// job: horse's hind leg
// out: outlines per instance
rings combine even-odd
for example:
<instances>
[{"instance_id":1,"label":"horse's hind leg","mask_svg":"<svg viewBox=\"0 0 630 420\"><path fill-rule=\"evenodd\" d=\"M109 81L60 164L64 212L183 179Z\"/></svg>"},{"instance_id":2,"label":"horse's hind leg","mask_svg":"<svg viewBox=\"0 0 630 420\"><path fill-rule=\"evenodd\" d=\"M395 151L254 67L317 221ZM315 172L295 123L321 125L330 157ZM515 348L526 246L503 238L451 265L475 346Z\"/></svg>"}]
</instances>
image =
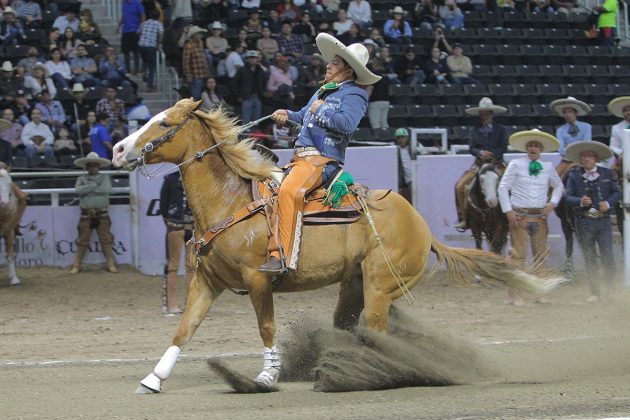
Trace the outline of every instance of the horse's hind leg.
<instances>
[{"instance_id":1,"label":"horse's hind leg","mask_svg":"<svg viewBox=\"0 0 630 420\"><path fill-rule=\"evenodd\" d=\"M16 274L15 261L14 250L15 232L11 229L8 234L4 236L6 249L8 270L9 278L11 286L19 285L20 281Z\"/></svg>"},{"instance_id":2,"label":"horse's hind leg","mask_svg":"<svg viewBox=\"0 0 630 420\"><path fill-rule=\"evenodd\" d=\"M360 314L364 307L364 303L362 278L359 276L341 282L338 297L337 304L334 315L334 328L349 330L354 329L358 325Z\"/></svg>"},{"instance_id":3,"label":"horse's hind leg","mask_svg":"<svg viewBox=\"0 0 630 420\"><path fill-rule=\"evenodd\" d=\"M153 370L153 372L143 379L136 392L140 394L160 392L162 381L168 378L179 356L182 346L188 343L201 323L215 299L221 294L222 289L218 290L211 287L206 280L195 274L191 282L188 295L186 307L176 333L172 341L172 345L167 350Z\"/></svg>"}]
</instances>

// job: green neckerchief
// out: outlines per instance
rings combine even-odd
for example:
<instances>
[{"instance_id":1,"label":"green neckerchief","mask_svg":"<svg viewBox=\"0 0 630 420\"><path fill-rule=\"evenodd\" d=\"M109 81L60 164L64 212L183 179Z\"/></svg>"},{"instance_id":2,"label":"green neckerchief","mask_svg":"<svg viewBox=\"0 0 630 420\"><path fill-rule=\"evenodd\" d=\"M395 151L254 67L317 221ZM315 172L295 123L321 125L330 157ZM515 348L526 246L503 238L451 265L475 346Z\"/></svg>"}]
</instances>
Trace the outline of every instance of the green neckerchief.
<instances>
[{"instance_id":1,"label":"green neckerchief","mask_svg":"<svg viewBox=\"0 0 630 420\"><path fill-rule=\"evenodd\" d=\"M529 167L529 172L530 176L538 176L540 172L541 172L543 168L540 162L536 160L537 161L531 161Z\"/></svg>"},{"instance_id":2,"label":"green neckerchief","mask_svg":"<svg viewBox=\"0 0 630 420\"><path fill-rule=\"evenodd\" d=\"M319 88L317 92L317 95L318 99L323 99L324 96L333 92L339 89L340 84L339 84L335 82L330 82L332 83L326 83Z\"/></svg>"}]
</instances>

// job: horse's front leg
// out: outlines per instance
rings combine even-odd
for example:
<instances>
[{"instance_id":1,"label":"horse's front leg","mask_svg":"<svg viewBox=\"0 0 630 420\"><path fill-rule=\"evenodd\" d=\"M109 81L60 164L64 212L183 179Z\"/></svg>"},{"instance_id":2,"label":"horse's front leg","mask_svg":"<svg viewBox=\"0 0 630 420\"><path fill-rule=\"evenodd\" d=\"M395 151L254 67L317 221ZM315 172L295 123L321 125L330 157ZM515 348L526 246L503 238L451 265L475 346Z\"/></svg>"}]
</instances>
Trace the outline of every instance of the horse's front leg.
<instances>
[{"instance_id":1,"label":"horse's front leg","mask_svg":"<svg viewBox=\"0 0 630 420\"><path fill-rule=\"evenodd\" d=\"M13 286L18 285L21 283L16 273L15 262L14 250L15 234L14 230L10 230L8 234L4 236L6 248L7 262L8 270L10 285Z\"/></svg>"},{"instance_id":2,"label":"horse's front leg","mask_svg":"<svg viewBox=\"0 0 630 420\"><path fill-rule=\"evenodd\" d=\"M172 346L168 348L154 369L154 371L142 380L136 392L140 394L160 392L161 386L161 382L168 378L178 358L181 351L181 347L189 342L204 318L213 302L221 293L224 289L217 289L208 283L204 277L197 272L193 277L189 290L186 307L184 313L172 342Z\"/></svg>"},{"instance_id":3,"label":"horse's front leg","mask_svg":"<svg viewBox=\"0 0 630 420\"><path fill-rule=\"evenodd\" d=\"M248 287L250 296L257 318L260 333L264 346L264 354L263 369L254 381L269 387L276 385L279 378L281 364L277 348L274 344L275 326L272 286L270 279L265 275L255 270L248 269L242 274Z\"/></svg>"}]
</instances>

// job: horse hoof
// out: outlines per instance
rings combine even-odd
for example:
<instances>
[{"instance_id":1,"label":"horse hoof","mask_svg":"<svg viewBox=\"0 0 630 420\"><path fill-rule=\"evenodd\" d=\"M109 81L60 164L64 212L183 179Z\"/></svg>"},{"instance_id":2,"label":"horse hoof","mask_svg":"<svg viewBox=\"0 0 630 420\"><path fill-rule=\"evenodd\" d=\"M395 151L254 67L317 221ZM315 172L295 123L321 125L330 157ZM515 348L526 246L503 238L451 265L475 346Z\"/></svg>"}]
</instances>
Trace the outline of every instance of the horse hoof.
<instances>
[{"instance_id":1,"label":"horse hoof","mask_svg":"<svg viewBox=\"0 0 630 420\"><path fill-rule=\"evenodd\" d=\"M276 368L271 368L262 371L255 380L256 383L269 387L274 387L277 385L280 374L280 370Z\"/></svg>"},{"instance_id":2,"label":"horse hoof","mask_svg":"<svg viewBox=\"0 0 630 420\"><path fill-rule=\"evenodd\" d=\"M135 394L151 394L160 392L161 380L155 374L151 373L140 382L140 386L136 389Z\"/></svg>"},{"instance_id":3,"label":"horse hoof","mask_svg":"<svg viewBox=\"0 0 630 420\"><path fill-rule=\"evenodd\" d=\"M16 286L21 284L21 281L16 277L12 277L10 280L10 286Z\"/></svg>"}]
</instances>

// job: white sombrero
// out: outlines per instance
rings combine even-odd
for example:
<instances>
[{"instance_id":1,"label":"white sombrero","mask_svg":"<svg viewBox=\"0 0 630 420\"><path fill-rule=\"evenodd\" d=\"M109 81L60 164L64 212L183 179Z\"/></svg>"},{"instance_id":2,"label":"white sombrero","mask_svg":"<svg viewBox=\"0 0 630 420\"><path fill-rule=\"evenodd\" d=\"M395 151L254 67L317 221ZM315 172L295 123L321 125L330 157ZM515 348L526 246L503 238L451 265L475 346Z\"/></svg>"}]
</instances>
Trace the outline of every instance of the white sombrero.
<instances>
[{"instance_id":1,"label":"white sombrero","mask_svg":"<svg viewBox=\"0 0 630 420\"><path fill-rule=\"evenodd\" d=\"M549 108L554 112L561 116L563 115L563 110L568 107L576 110L578 115L582 116L587 114L591 112L591 108L588 104L573 97L569 96L570 97L555 100L550 103Z\"/></svg>"},{"instance_id":2,"label":"white sombrero","mask_svg":"<svg viewBox=\"0 0 630 420\"><path fill-rule=\"evenodd\" d=\"M516 150L526 152L526 146L529 142L534 141L541 143L543 146L543 152L551 152L559 150L560 145L559 141L551 134L535 129L531 130L522 131L512 134L509 138L509 143L512 148Z\"/></svg>"},{"instance_id":3,"label":"white sombrero","mask_svg":"<svg viewBox=\"0 0 630 420\"><path fill-rule=\"evenodd\" d=\"M612 150L605 145L597 141L588 140L571 143L565 148L565 159L575 162L579 162L581 153L587 151L595 153L599 161L607 160L613 156Z\"/></svg>"},{"instance_id":4,"label":"white sombrero","mask_svg":"<svg viewBox=\"0 0 630 420\"><path fill-rule=\"evenodd\" d=\"M611 113L617 117L624 118L623 111L625 107L630 105L630 96L619 97L614 99L608 104L608 108Z\"/></svg>"},{"instance_id":5,"label":"white sombrero","mask_svg":"<svg viewBox=\"0 0 630 420\"><path fill-rule=\"evenodd\" d=\"M479 102L479 107L472 107L465 109L465 112L470 115L479 115L479 111L489 111L498 114L502 113L507 112L507 108L493 104L493 101L487 97L483 97Z\"/></svg>"},{"instance_id":6,"label":"white sombrero","mask_svg":"<svg viewBox=\"0 0 630 420\"><path fill-rule=\"evenodd\" d=\"M316 42L319 49L326 62L329 62L337 55L346 61L356 74L356 83L364 85L371 85L378 82L381 78L366 68L369 58L369 53L366 47L359 43L354 43L347 47L333 36L326 33L321 33L317 35Z\"/></svg>"},{"instance_id":7,"label":"white sombrero","mask_svg":"<svg viewBox=\"0 0 630 420\"><path fill-rule=\"evenodd\" d=\"M82 168L86 168L87 164L92 163L98 163L101 168L103 168L111 165L111 161L107 159L102 158L95 152L91 152L85 157L79 158L74 161L74 165Z\"/></svg>"}]
</instances>

